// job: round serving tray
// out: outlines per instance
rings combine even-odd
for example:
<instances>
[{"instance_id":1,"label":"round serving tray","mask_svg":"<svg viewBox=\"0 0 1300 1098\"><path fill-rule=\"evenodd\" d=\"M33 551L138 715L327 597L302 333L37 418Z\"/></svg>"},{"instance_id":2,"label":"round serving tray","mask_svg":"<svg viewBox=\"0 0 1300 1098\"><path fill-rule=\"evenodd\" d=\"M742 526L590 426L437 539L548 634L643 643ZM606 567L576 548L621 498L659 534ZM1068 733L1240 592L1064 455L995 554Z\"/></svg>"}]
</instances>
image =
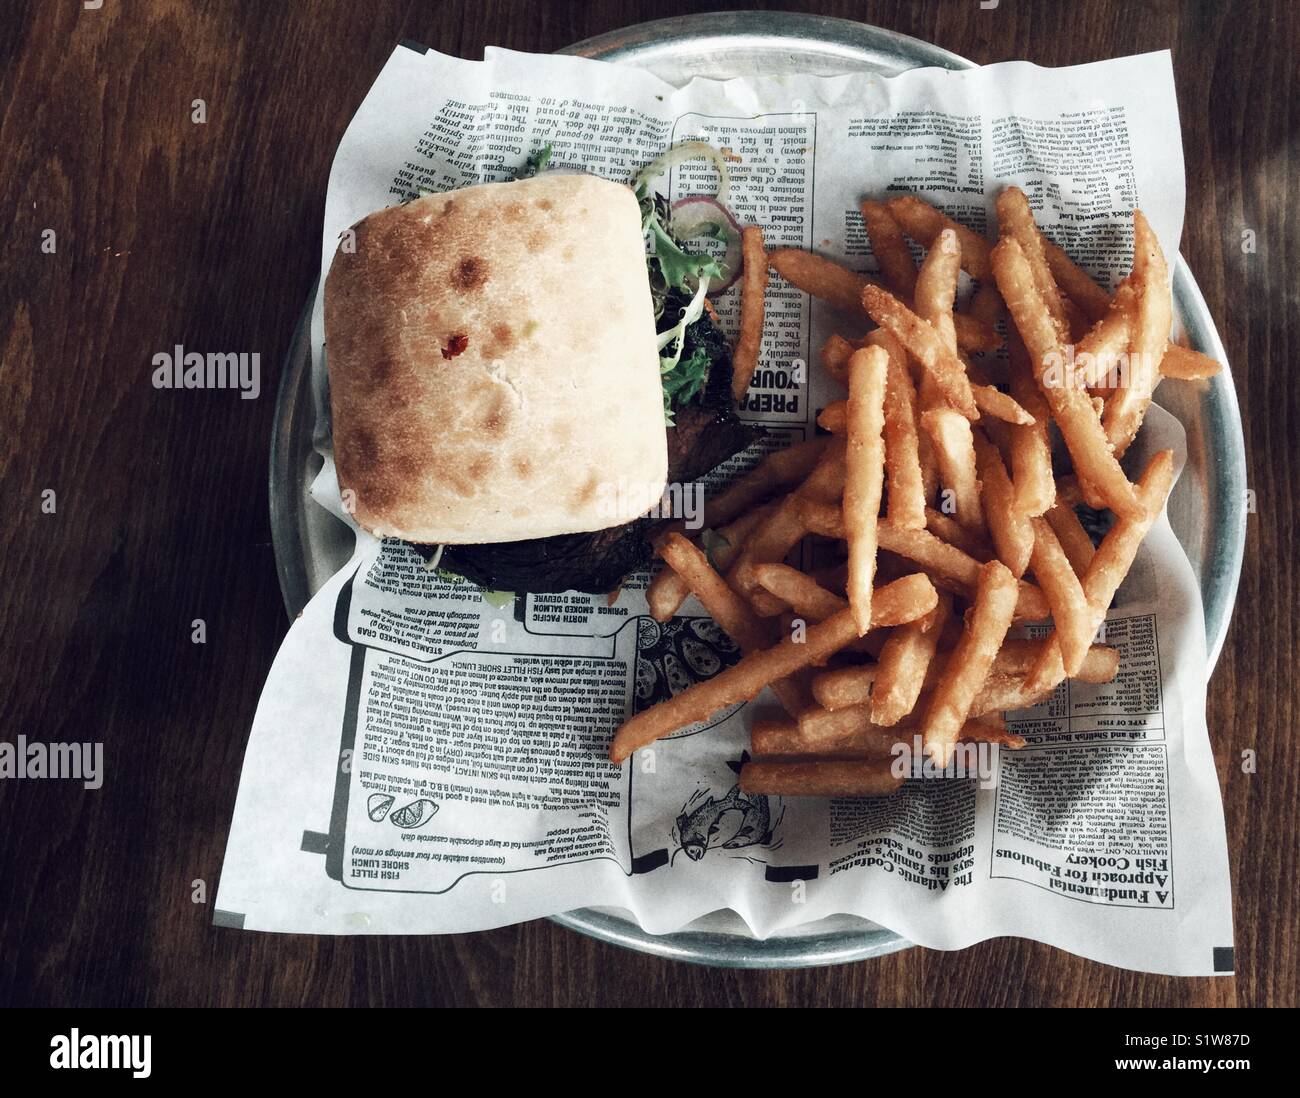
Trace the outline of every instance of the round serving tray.
<instances>
[{"instance_id":1,"label":"round serving tray","mask_svg":"<svg viewBox=\"0 0 1300 1098\"><path fill-rule=\"evenodd\" d=\"M890 31L844 20L786 13L737 12L681 17L642 24L580 42L559 52L642 66L677 86L696 76L726 78L754 72L832 74L864 70L888 76L917 66L972 67L972 62L937 47ZM1201 585L1210 670L1220 654L1235 598L1244 549L1246 502L1246 465L1240 414L1231 375L1226 366L1222 374L1207 383L1162 386L1158 402L1180 420L1187 432L1188 462L1169 502L1170 520ZM310 312L314 289L293 341L280 384L271 450L269 494L273 543L282 592L291 618L346 561L353 550L350 530L312 500L308 491L321 462L312 445L314 415L311 388ZM759 941L733 912L718 911L671 935L649 935L625 912L609 909L584 909L553 916L557 923L613 944L677 960L724 967L785 968L837 964L883 955L911 944L896 933L853 916L835 916ZM1226 364L1226 356L1197 284L1180 256L1173 277L1175 316L1187 343Z\"/></svg>"}]
</instances>

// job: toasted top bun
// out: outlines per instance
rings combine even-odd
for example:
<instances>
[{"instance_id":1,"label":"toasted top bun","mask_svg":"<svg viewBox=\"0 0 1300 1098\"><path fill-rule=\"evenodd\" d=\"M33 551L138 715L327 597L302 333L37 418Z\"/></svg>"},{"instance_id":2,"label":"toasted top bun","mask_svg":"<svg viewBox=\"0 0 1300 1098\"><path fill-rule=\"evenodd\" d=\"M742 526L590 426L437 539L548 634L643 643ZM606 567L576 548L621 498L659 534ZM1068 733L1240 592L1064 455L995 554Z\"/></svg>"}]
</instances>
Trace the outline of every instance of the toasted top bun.
<instances>
[{"instance_id":1,"label":"toasted top bun","mask_svg":"<svg viewBox=\"0 0 1300 1098\"><path fill-rule=\"evenodd\" d=\"M469 187L376 212L359 222L334 257L325 287L324 310L334 449L339 484L359 523L376 534L425 543L492 543L598 530L636 519L661 498L667 476L667 447L655 327L638 203L629 188L587 175L548 173L527 180Z\"/></svg>"}]
</instances>

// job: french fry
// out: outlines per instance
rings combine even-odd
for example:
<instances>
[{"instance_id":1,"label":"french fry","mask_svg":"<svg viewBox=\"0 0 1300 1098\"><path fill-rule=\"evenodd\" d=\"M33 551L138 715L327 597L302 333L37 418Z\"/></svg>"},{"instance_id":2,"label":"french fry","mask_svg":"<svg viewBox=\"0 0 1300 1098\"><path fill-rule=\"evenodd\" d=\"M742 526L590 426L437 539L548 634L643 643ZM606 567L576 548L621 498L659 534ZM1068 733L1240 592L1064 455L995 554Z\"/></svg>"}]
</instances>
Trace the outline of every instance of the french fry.
<instances>
[{"instance_id":1,"label":"french fry","mask_svg":"<svg viewBox=\"0 0 1300 1098\"><path fill-rule=\"evenodd\" d=\"M1017 241L1005 237L993 250L993 263L999 289L1026 345L1034 375L1055 417L1080 476L1116 514L1136 519L1143 511L1113 452L1086 393L1075 386L1072 377L1051 378L1046 373L1053 362L1064 372L1066 361L1050 317L1034 287L1032 273Z\"/></svg>"},{"instance_id":2,"label":"french fry","mask_svg":"<svg viewBox=\"0 0 1300 1098\"><path fill-rule=\"evenodd\" d=\"M1023 670L1011 673L1003 668L1000 654L971 706L970 720L979 720L995 714L1028 708L1039 704L1048 698L1055 688L1028 688ZM1081 681L1093 683L1104 683L1112 681L1117 673L1119 660L1117 650L1094 646L1089 651L1079 675L1075 676ZM1040 650L1044 642L1035 642Z\"/></svg>"},{"instance_id":3,"label":"french fry","mask_svg":"<svg viewBox=\"0 0 1300 1098\"><path fill-rule=\"evenodd\" d=\"M847 608L847 601L819 586L807 575L786 565L766 564L756 566L755 574L764 589L781 599L797 616L813 622L821 621ZM933 610L939 597L932 583L924 574L915 573L882 585L873 592L871 628L881 628L899 625L918 620Z\"/></svg>"},{"instance_id":4,"label":"french fry","mask_svg":"<svg viewBox=\"0 0 1300 1098\"><path fill-rule=\"evenodd\" d=\"M892 761L819 760L814 761L754 760L742 765L739 782L742 791L752 795L874 797L893 793L902 783L904 777L892 775Z\"/></svg>"},{"instance_id":5,"label":"french fry","mask_svg":"<svg viewBox=\"0 0 1300 1098\"><path fill-rule=\"evenodd\" d=\"M796 721L797 735L807 749L821 753L825 753L843 744L847 739L867 732L873 728L869 703L830 710L813 707L802 712Z\"/></svg>"},{"instance_id":6,"label":"french fry","mask_svg":"<svg viewBox=\"0 0 1300 1098\"><path fill-rule=\"evenodd\" d=\"M1063 501L1059 501L1046 512L1044 517L1051 527L1076 574L1080 579L1084 576L1095 554L1095 548L1087 532L1083 527L1073 507Z\"/></svg>"},{"instance_id":7,"label":"french fry","mask_svg":"<svg viewBox=\"0 0 1300 1098\"><path fill-rule=\"evenodd\" d=\"M782 755L790 753L799 740L797 721L761 718L755 720L750 731L751 753L756 756L769 755Z\"/></svg>"},{"instance_id":8,"label":"french fry","mask_svg":"<svg viewBox=\"0 0 1300 1098\"><path fill-rule=\"evenodd\" d=\"M871 699L871 720L877 725L892 726L912 711L921 692L926 673L934 657L942 629L951 613L951 598L943 596L927 619L896 628L885 643L879 659Z\"/></svg>"},{"instance_id":9,"label":"french fry","mask_svg":"<svg viewBox=\"0 0 1300 1098\"><path fill-rule=\"evenodd\" d=\"M1144 510L1137 519L1120 516L1102 540L1082 580L1082 587L1090 609L1088 640L1094 634L1102 622L1120 584L1131 567L1141 542L1160 515L1172 484L1173 451L1163 450L1153 456L1138 483L1138 498ZM1066 676L1060 639L1053 635L1045 646L1042 655L1026 680L1026 689L1031 692L1050 691Z\"/></svg>"},{"instance_id":10,"label":"french fry","mask_svg":"<svg viewBox=\"0 0 1300 1098\"><path fill-rule=\"evenodd\" d=\"M990 672L971 703L969 718L974 719L994 714L1029 708L1041 703L1052 693L1052 689L1027 687L1024 676L1014 677Z\"/></svg>"},{"instance_id":11,"label":"french fry","mask_svg":"<svg viewBox=\"0 0 1300 1098\"><path fill-rule=\"evenodd\" d=\"M647 588L646 599L652 616L656 621L665 622L672 618L690 592L689 584L668 565L657 573ZM726 544L713 551L714 563L719 571L725 571L739 554L746 539L771 510L772 505L755 509L715 531Z\"/></svg>"},{"instance_id":12,"label":"french fry","mask_svg":"<svg viewBox=\"0 0 1300 1098\"><path fill-rule=\"evenodd\" d=\"M848 599L861 636L870 628L876 550L876 535L883 483L884 443L883 436L888 354L880 346L871 346L854 352L849 364L848 435L844 497L844 519L849 550Z\"/></svg>"},{"instance_id":13,"label":"french fry","mask_svg":"<svg viewBox=\"0 0 1300 1098\"><path fill-rule=\"evenodd\" d=\"M1027 516L1017 508L1014 489L998 451L982 434L977 432L973 437L977 470L982 488L983 511L998 557L1018 580L1028 567L1034 544L1034 531Z\"/></svg>"},{"instance_id":14,"label":"french fry","mask_svg":"<svg viewBox=\"0 0 1300 1098\"><path fill-rule=\"evenodd\" d=\"M1222 372L1222 364L1202 353L1172 342L1167 346L1160 364L1160 372L1162 376L1181 380L1204 380L1215 376Z\"/></svg>"},{"instance_id":15,"label":"french fry","mask_svg":"<svg viewBox=\"0 0 1300 1098\"><path fill-rule=\"evenodd\" d=\"M922 728L925 751L939 766L947 766L962 726L1010 625L1015 611L1018 595L1017 581L1008 569L997 560L981 566L974 605L960 641L948 660L928 706Z\"/></svg>"},{"instance_id":16,"label":"french fry","mask_svg":"<svg viewBox=\"0 0 1300 1098\"><path fill-rule=\"evenodd\" d=\"M817 420L818 426L833 434L843 434L847 433L848 417L848 404L847 400L833 402L825 407L818 413Z\"/></svg>"},{"instance_id":17,"label":"french fry","mask_svg":"<svg viewBox=\"0 0 1300 1098\"><path fill-rule=\"evenodd\" d=\"M1124 385L1115 389L1107 402L1103 420L1107 437L1118 456L1124 453L1136 435L1160 378L1160 364L1169 342L1169 333L1172 320L1172 301L1168 268L1157 237L1142 212L1134 211L1135 230L1135 249L1133 275L1137 306Z\"/></svg>"},{"instance_id":18,"label":"french fry","mask_svg":"<svg viewBox=\"0 0 1300 1098\"><path fill-rule=\"evenodd\" d=\"M856 704L830 711L815 707L805 710L795 722L766 722L762 735L751 740L755 755L780 755L788 757L880 757L896 753L900 746L912 747L910 740L920 732L940 674L926 676L926 686L912 711L890 727L872 722L869 704ZM1008 731L998 706L1002 702L1011 702L1003 709L1019 709L1042 700L1025 696L1023 682L991 671L984 687L980 689L972 703L972 715L959 727L958 741L994 742L1017 748L1024 745L1024 739Z\"/></svg>"},{"instance_id":19,"label":"french fry","mask_svg":"<svg viewBox=\"0 0 1300 1098\"><path fill-rule=\"evenodd\" d=\"M835 380L846 387L848 382L848 362L853 352L860 344L852 342L842 336L833 333L824 343L820 355L822 365Z\"/></svg>"},{"instance_id":20,"label":"french fry","mask_svg":"<svg viewBox=\"0 0 1300 1098\"><path fill-rule=\"evenodd\" d=\"M1009 445L1012 479L1017 507L1027 515L1041 515L1053 505L1055 492L1048 427L1050 411L1035 382L1025 348L1017 333L1013 331L1008 334L1009 362L1009 380L1012 393L1033 417L1033 424L1011 427L1009 433Z\"/></svg>"},{"instance_id":21,"label":"french fry","mask_svg":"<svg viewBox=\"0 0 1300 1098\"><path fill-rule=\"evenodd\" d=\"M894 754L901 744L911 748L909 741L919 728L920 718L915 710L894 726L882 726L871 723L868 706L860 705L836 715L810 710L798 722L766 721L756 723L751 742L754 756L869 758L883 758ZM999 714L988 712L963 724L958 737L960 741L995 742L1014 747L1024 746L1023 739L1009 732ZM924 695L917 709L929 699Z\"/></svg>"},{"instance_id":22,"label":"french fry","mask_svg":"<svg viewBox=\"0 0 1300 1098\"><path fill-rule=\"evenodd\" d=\"M922 427L921 418L924 413L932 409L947 406L942 394L932 376L909 357L909 366L916 367L909 370L913 375L917 388L917 401L915 407L915 422L918 438L918 453L922 474L923 488L927 504L935 501L939 487L939 467L933 446L927 432Z\"/></svg>"},{"instance_id":23,"label":"french fry","mask_svg":"<svg viewBox=\"0 0 1300 1098\"><path fill-rule=\"evenodd\" d=\"M963 527L954 517L931 508L926 508L926 528L938 538L957 548L980 563L986 562L995 555L992 545L982 534Z\"/></svg>"},{"instance_id":24,"label":"french fry","mask_svg":"<svg viewBox=\"0 0 1300 1098\"><path fill-rule=\"evenodd\" d=\"M860 313L862 289L873 282L868 277L853 271L834 261L800 249L780 248L768 252L768 263L781 277L799 289L827 302L835 308L855 314Z\"/></svg>"},{"instance_id":25,"label":"french fry","mask_svg":"<svg viewBox=\"0 0 1300 1098\"><path fill-rule=\"evenodd\" d=\"M1022 682L1026 673L1030 671L1042 655L1051 638L1040 639L1006 638L990 670L990 676L999 675ZM1117 673L1119 665L1119 650L1095 643L1089 647L1074 677L1080 681L1095 684L1111 682Z\"/></svg>"},{"instance_id":26,"label":"french fry","mask_svg":"<svg viewBox=\"0 0 1300 1098\"><path fill-rule=\"evenodd\" d=\"M994 282L986 281L979 284L969 302L969 315L993 330L1005 312L1002 300Z\"/></svg>"},{"instance_id":27,"label":"french fry","mask_svg":"<svg viewBox=\"0 0 1300 1098\"><path fill-rule=\"evenodd\" d=\"M741 553L732 564L726 575L728 582L748 598L759 589L753 570L757 564L783 560L793 547L809 532L803 520L802 500L798 492L792 492L781 501L751 535Z\"/></svg>"},{"instance_id":28,"label":"french fry","mask_svg":"<svg viewBox=\"0 0 1300 1098\"><path fill-rule=\"evenodd\" d=\"M862 306L876 323L893 334L935 379L949 403L969 420L977 418L978 412L964 365L936 330L909 309L895 297L879 287L867 286L862 292Z\"/></svg>"},{"instance_id":29,"label":"french fry","mask_svg":"<svg viewBox=\"0 0 1300 1098\"><path fill-rule=\"evenodd\" d=\"M972 389L973 398L980 413L1013 425L1031 425L1036 418L1012 396L1007 395L991 385L973 384Z\"/></svg>"},{"instance_id":30,"label":"french fry","mask_svg":"<svg viewBox=\"0 0 1300 1098\"><path fill-rule=\"evenodd\" d=\"M873 280L834 261L800 249L786 248L769 251L769 266L783 278L797 288L827 302L834 308L857 315L861 313L863 288L878 285ZM996 350L1002 343L995 330L965 314L956 314L954 318L958 344L962 350L976 352Z\"/></svg>"},{"instance_id":31,"label":"french fry","mask_svg":"<svg viewBox=\"0 0 1300 1098\"><path fill-rule=\"evenodd\" d=\"M1032 520L1034 537L1032 559L1034 575L1049 602L1067 677L1076 675L1090 647L1092 624L1094 616L1083 591L1079 578L1051 527L1045 519L1038 517Z\"/></svg>"},{"instance_id":32,"label":"french fry","mask_svg":"<svg viewBox=\"0 0 1300 1098\"><path fill-rule=\"evenodd\" d=\"M936 608L938 601L938 593L929 577L921 573L913 573L877 587L873 594L870 627L874 629L901 625L920 620Z\"/></svg>"},{"instance_id":33,"label":"french fry","mask_svg":"<svg viewBox=\"0 0 1300 1098\"><path fill-rule=\"evenodd\" d=\"M661 623L670 621L690 593L690 589L686 581L669 566L665 565L654 576L647 588L646 598L651 617Z\"/></svg>"},{"instance_id":34,"label":"french fry","mask_svg":"<svg viewBox=\"0 0 1300 1098\"><path fill-rule=\"evenodd\" d=\"M866 201L861 204L861 210L872 253L875 257L884 282L896 294L909 298L914 294L917 280L917 270L903 232L883 202Z\"/></svg>"},{"instance_id":35,"label":"french fry","mask_svg":"<svg viewBox=\"0 0 1300 1098\"><path fill-rule=\"evenodd\" d=\"M768 263L762 230L756 226L746 226L742 232L742 256L740 332L733 354L733 396L738 402L744 398L758 363L764 324L765 294L768 278Z\"/></svg>"},{"instance_id":36,"label":"french fry","mask_svg":"<svg viewBox=\"0 0 1300 1098\"><path fill-rule=\"evenodd\" d=\"M858 665L819 672L813 678L811 687L814 698L818 705L831 711L854 706L864 706L868 704L878 668L874 664Z\"/></svg>"},{"instance_id":37,"label":"french fry","mask_svg":"<svg viewBox=\"0 0 1300 1098\"><path fill-rule=\"evenodd\" d=\"M870 335L868 342L882 348L887 354L887 375L884 414L884 457L887 488L886 520L894 525L907 528L925 528L925 491L920 460L915 408L917 397L906 363L905 352L893 337L882 329Z\"/></svg>"},{"instance_id":38,"label":"french fry","mask_svg":"<svg viewBox=\"0 0 1300 1098\"><path fill-rule=\"evenodd\" d=\"M941 484L952 493L953 513L957 521L968 530L981 531L985 529L985 518L982 505L971 426L967 419L951 408L941 407L926 411L921 418L922 427L930 439L933 453L938 465Z\"/></svg>"},{"instance_id":39,"label":"french fry","mask_svg":"<svg viewBox=\"0 0 1300 1098\"><path fill-rule=\"evenodd\" d=\"M821 460L831 441L824 437L816 437L765 455L756 465L716 497L706 502L703 511L704 527L717 529L731 522L755 506L798 484L808 477Z\"/></svg>"},{"instance_id":40,"label":"french fry","mask_svg":"<svg viewBox=\"0 0 1300 1098\"><path fill-rule=\"evenodd\" d=\"M717 571L725 573L739 556L753 534L774 512L779 505L780 500L771 500L749 510L721 526L716 527L715 532L725 544L712 548L712 558Z\"/></svg>"},{"instance_id":41,"label":"french fry","mask_svg":"<svg viewBox=\"0 0 1300 1098\"><path fill-rule=\"evenodd\" d=\"M888 757L898 737L894 730L866 725L861 728L854 728L837 735L828 735L817 743L810 743L800 734L798 721L760 720L755 722L751 732L751 750L755 757L781 756L814 758L827 755L842 758L881 758Z\"/></svg>"},{"instance_id":42,"label":"french fry","mask_svg":"<svg viewBox=\"0 0 1300 1098\"><path fill-rule=\"evenodd\" d=\"M1085 336L1090 326L1090 322L1086 314L1069 297L1061 297L1062 306L1067 322L1071 340L1076 342Z\"/></svg>"},{"instance_id":43,"label":"french fry","mask_svg":"<svg viewBox=\"0 0 1300 1098\"><path fill-rule=\"evenodd\" d=\"M945 228L951 229L956 233L961 247L962 266L975 280L983 282L991 279L990 245L983 237L945 215L916 196L901 196L886 203L889 210L907 234L919 243L928 248Z\"/></svg>"},{"instance_id":44,"label":"french fry","mask_svg":"<svg viewBox=\"0 0 1300 1098\"><path fill-rule=\"evenodd\" d=\"M961 252L958 236L954 230L945 227L933 241L915 280L916 313L933 327L948 348L955 353L958 347L953 316L958 276L961 264Z\"/></svg>"},{"instance_id":45,"label":"french fry","mask_svg":"<svg viewBox=\"0 0 1300 1098\"><path fill-rule=\"evenodd\" d=\"M710 567L702 552L680 534L673 533L664 538L659 547L660 554L674 571L685 579L690 588L716 622L738 645L744 653L750 653L772 642L775 638L770 626L757 617L749 604ZM810 685L795 675L770 683L775 695L790 715L794 716L812 704Z\"/></svg>"},{"instance_id":46,"label":"french fry","mask_svg":"<svg viewBox=\"0 0 1300 1098\"><path fill-rule=\"evenodd\" d=\"M858 724L838 731L826 730L819 740L809 741L801 732L798 722L765 721L756 723L751 733L751 746L754 757L775 756L804 757L833 756L843 758L887 758L899 737L893 729L866 724Z\"/></svg>"},{"instance_id":47,"label":"french fry","mask_svg":"<svg viewBox=\"0 0 1300 1098\"><path fill-rule=\"evenodd\" d=\"M960 317L954 311L954 306L961 253L957 235L952 229L944 229L935 240L921 267L916 286L916 313L933 327L948 348L956 353L960 343L955 326ZM970 363L962 362L971 381L972 396L979 411L1013 423L1030 423L1033 418L1016 401L989 384L977 384ZM999 311L1002 306L994 290L992 295ZM935 402L927 400L926 407L933 407Z\"/></svg>"},{"instance_id":48,"label":"french fry","mask_svg":"<svg viewBox=\"0 0 1300 1098\"><path fill-rule=\"evenodd\" d=\"M823 662L858 636L851 612L846 609L827 620L809 627L801 644L788 637L775 646L744 655L739 662L708 680L694 684L675 696L637 714L622 724L615 734L610 750L611 761L621 763L635 751L685 726L705 719L721 708L740 701L751 700L766 686L806 668Z\"/></svg>"},{"instance_id":49,"label":"french fry","mask_svg":"<svg viewBox=\"0 0 1300 1098\"><path fill-rule=\"evenodd\" d=\"M1106 313L1110 302L1110 294L1074 263L1062 249L1050 241L1043 240L1043 249L1047 263L1055 281L1068 297L1075 302L1090 320L1097 321Z\"/></svg>"},{"instance_id":50,"label":"french fry","mask_svg":"<svg viewBox=\"0 0 1300 1098\"><path fill-rule=\"evenodd\" d=\"M801 669L788 676L776 680L769 684L774 695L790 717L796 718L803 712L815 704L810 688L811 680L811 672L807 669Z\"/></svg>"},{"instance_id":51,"label":"french fry","mask_svg":"<svg viewBox=\"0 0 1300 1098\"><path fill-rule=\"evenodd\" d=\"M1024 747L1026 742L1023 737L1007 729L1004 721L997 714L986 714L967 721L959 736L959 741L967 741L993 743L1015 750Z\"/></svg>"},{"instance_id":52,"label":"french fry","mask_svg":"<svg viewBox=\"0 0 1300 1098\"><path fill-rule=\"evenodd\" d=\"M1118 288L1105 315L1097 321L1079 342L1075 350L1076 368L1084 385L1093 390L1114 388L1118 361L1128 348L1132 327L1132 318L1137 306L1136 291L1130 281L1126 280Z\"/></svg>"},{"instance_id":53,"label":"french fry","mask_svg":"<svg viewBox=\"0 0 1300 1098\"><path fill-rule=\"evenodd\" d=\"M710 615L744 652L754 651L771 643L773 638L769 627L755 615L748 604L709 564L703 552L681 534L671 532L660 545L658 552L672 570L682 577Z\"/></svg>"},{"instance_id":54,"label":"french fry","mask_svg":"<svg viewBox=\"0 0 1300 1098\"><path fill-rule=\"evenodd\" d=\"M1002 339L997 333L996 329L963 312L953 312L953 320L958 348L964 353L993 352L1002 346Z\"/></svg>"},{"instance_id":55,"label":"french fry","mask_svg":"<svg viewBox=\"0 0 1300 1098\"><path fill-rule=\"evenodd\" d=\"M765 618L772 618L780 616L788 610L787 606L778 599L761 589L755 588L747 592L747 597L756 614Z\"/></svg>"},{"instance_id":56,"label":"french fry","mask_svg":"<svg viewBox=\"0 0 1300 1098\"><path fill-rule=\"evenodd\" d=\"M980 415L1014 425L1029 425L1035 423L1035 418L1016 398L1001 391L990 383L983 369L976 364L959 355L971 383L972 395ZM925 401L926 410L939 406L932 396Z\"/></svg>"},{"instance_id":57,"label":"french fry","mask_svg":"<svg viewBox=\"0 0 1300 1098\"><path fill-rule=\"evenodd\" d=\"M813 622L823 621L849 606L847 601L822 587L810 576L787 565L776 563L755 564L754 576L760 586L779 600L797 616Z\"/></svg>"},{"instance_id":58,"label":"french fry","mask_svg":"<svg viewBox=\"0 0 1300 1098\"><path fill-rule=\"evenodd\" d=\"M1035 287L1052 320L1059 344L1071 343L1072 336L1060 292L1045 256L1042 238L1034 219L1026 196L1020 188L1012 186L1004 189L995 201L1001 233L1017 241L1029 266Z\"/></svg>"}]
</instances>

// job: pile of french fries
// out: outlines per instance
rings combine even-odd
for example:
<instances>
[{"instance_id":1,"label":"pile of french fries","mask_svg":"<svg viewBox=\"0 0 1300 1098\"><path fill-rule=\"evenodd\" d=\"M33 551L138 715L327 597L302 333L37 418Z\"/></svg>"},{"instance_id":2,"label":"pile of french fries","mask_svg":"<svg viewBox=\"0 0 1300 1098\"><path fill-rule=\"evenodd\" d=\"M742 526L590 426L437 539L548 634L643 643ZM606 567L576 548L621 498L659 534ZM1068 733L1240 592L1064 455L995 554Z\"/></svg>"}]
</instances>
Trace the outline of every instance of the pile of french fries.
<instances>
[{"instance_id":1,"label":"pile of french fries","mask_svg":"<svg viewBox=\"0 0 1300 1098\"><path fill-rule=\"evenodd\" d=\"M665 566L646 592L653 617L666 622L692 593L742 650L739 663L626 721L616 732L609 755L617 763L654 741L771 687L788 717L756 722L740 787L754 794L879 796L898 788L891 749L918 736L931 763L947 768L960 740L1023 746L1001 714L1042 701L1067 677L1104 684L1118 672L1118 653L1093 641L1142 540L1161 512L1172 483L1172 451L1157 452L1134 483L1119 466L1162 377L1205 378L1219 371L1218 362L1169 342L1172 308L1168 268L1157 239L1140 210L1134 214L1135 253L1131 272L1112 296L1040 234L1024 192L1011 186L997 200L999 239L995 245L912 195L862 205L863 216L882 283L803 250L765 250L759 229L745 230L745 264L767 262L743 279L737 386L752 374L760 342L767 266L799 288L879 326L861 341L833 335L822 348L822 365L847 388L847 399L822 409L818 422L829 433L771 455L706 506L703 526L718 534L710 557L678 527L667 530L657 545ZM827 565L807 573L785 562L808 536L825 539ZM1114 522L1096 546L1078 519L1077 504L1112 511ZM1007 636L1013 625L1052 618L1053 632L1036 641ZM1057 477L1052 466L1052 422L1068 450L1074 473ZM966 309L956 310L961 270L974 280ZM972 357L1001 348L1006 329L1007 362ZM906 238L927 250L918 268Z\"/></svg>"}]
</instances>

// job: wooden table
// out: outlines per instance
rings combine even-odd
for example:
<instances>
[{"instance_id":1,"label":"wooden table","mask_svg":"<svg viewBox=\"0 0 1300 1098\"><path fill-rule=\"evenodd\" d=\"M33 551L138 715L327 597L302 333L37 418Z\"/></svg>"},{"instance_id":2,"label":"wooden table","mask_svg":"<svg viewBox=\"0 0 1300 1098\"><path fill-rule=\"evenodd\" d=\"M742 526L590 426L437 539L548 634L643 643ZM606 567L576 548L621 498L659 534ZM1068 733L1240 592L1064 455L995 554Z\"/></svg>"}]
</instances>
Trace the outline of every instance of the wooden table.
<instances>
[{"instance_id":1,"label":"wooden table","mask_svg":"<svg viewBox=\"0 0 1300 1098\"><path fill-rule=\"evenodd\" d=\"M1295 371L1300 162L1294 133L1300 10L1287 0L1255 4L1006 0L987 10L976 1L780 4L874 23L931 41L982 63L1019 57L1054 66L1172 47L1188 165L1184 251L1223 334L1241 402L1256 500L1235 621L1210 691L1209 720L1225 798L1234 883L1238 975L1184 981L1124 972L1025 941L993 941L953 955L919 950L832 970L768 973L717 971L669 963L599 945L545 922L453 938L331 939L214 931L210 914L247 733L261 685L287 627L268 533L267 456L279 367L316 271L330 158L344 128L395 43L404 37L471 58L489 44L542 52L624 25L694 10L679 0L596 0L590 3L421 2L107 2L97 11L73 3L9 4L0 20L5 247L0 256L0 479L6 520L0 524L0 708L4 739L103 740L110 780L92 794L69 782L0 781L0 1003L71 1004L1294 1004L1296 1000L1300 678L1296 593L1300 412ZM261 352L263 395L242 401L233 392L161 392L150 386L151 356L174 346ZM1241 773L1241 751L1258 752L1258 773ZM207 101L206 125L190 121L195 98ZM206 644L191 643L192 622L206 621ZM41 251L44 229L56 231L54 254ZM192 902L200 880L209 903Z\"/></svg>"}]
</instances>

